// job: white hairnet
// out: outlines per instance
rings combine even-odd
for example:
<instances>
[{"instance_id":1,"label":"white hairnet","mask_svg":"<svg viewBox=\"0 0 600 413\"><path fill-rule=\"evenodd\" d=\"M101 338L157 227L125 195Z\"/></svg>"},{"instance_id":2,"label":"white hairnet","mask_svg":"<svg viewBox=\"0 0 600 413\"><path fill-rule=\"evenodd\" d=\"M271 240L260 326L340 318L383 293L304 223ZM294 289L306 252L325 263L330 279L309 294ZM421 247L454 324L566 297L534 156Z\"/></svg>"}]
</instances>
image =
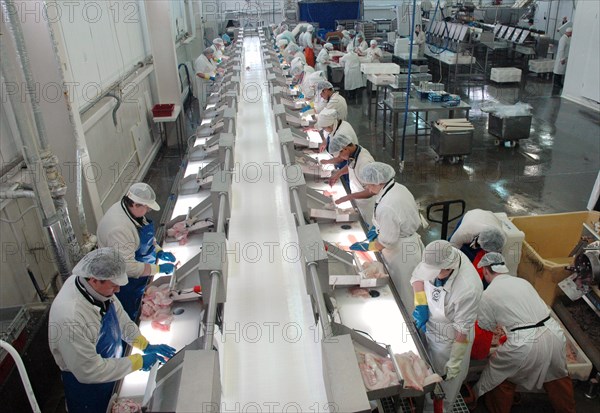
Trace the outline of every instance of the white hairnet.
<instances>
[{"instance_id":1,"label":"white hairnet","mask_svg":"<svg viewBox=\"0 0 600 413\"><path fill-rule=\"evenodd\" d=\"M294 54L300 51L300 47L297 45L293 43L286 48L286 51L290 54Z\"/></svg>"},{"instance_id":2,"label":"white hairnet","mask_svg":"<svg viewBox=\"0 0 600 413\"><path fill-rule=\"evenodd\" d=\"M500 230L494 227L489 227L480 232L478 236L477 242L482 249L488 252L501 252L504 246L505 242L505 238L504 233Z\"/></svg>"},{"instance_id":3,"label":"white hairnet","mask_svg":"<svg viewBox=\"0 0 600 413\"><path fill-rule=\"evenodd\" d=\"M342 35L345 37L349 37L350 34L348 30L342 30Z\"/></svg>"},{"instance_id":4,"label":"white hairnet","mask_svg":"<svg viewBox=\"0 0 600 413\"><path fill-rule=\"evenodd\" d=\"M573 31L572 27L570 27L566 29L566 33L572 33Z\"/></svg>"},{"instance_id":5,"label":"white hairnet","mask_svg":"<svg viewBox=\"0 0 600 413\"><path fill-rule=\"evenodd\" d=\"M460 255L457 249L452 246L448 241L442 240L436 240L427 245L424 250L422 262L431 268L434 268L439 270L448 269L453 269L458 268L460 260Z\"/></svg>"},{"instance_id":6,"label":"white hairnet","mask_svg":"<svg viewBox=\"0 0 600 413\"><path fill-rule=\"evenodd\" d=\"M284 39L281 39L277 41L277 45L281 48L283 48L288 45L288 40Z\"/></svg>"},{"instance_id":7,"label":"white hairnet","mask_svg":"<svg viewBox=\"0 0 600 413\"><path fill-rule=\"evenodd\" d=\"M318 115L317 123L316 124L317 128L322 129L334 125L338 118L338 112L334 109L323 109Z\"/></svg>"},{"instance_id":8,"label":"white hairnet","mask_svg":"<svg viewBox=\"0 0 600 413\"><path fill-rule=\"evenodd\" d=\"M385 183L393 179L395 175L395 171L393 167L387 164L380 162L373 162L366 165L361 169L358 177L361 183L366 184L380 184Z\"/></svg>"},{"instance_id":9,"label":"white hairnet","mask_svg":"<svg viewBox=\"0 0 600 413\"><path fill-rule=\"evenodd\" d=\"M333 50L333 45L330 43L325 43L324 46L325 49L329 50Z\"/></svg>"},{"instance_id":10,"label":"white hairnet","mask_svg":"<svg viewBox=\"0 0 600 413\"><path fill-rule=\"evenodd\" d=\"M320 94L320 92L326 89L333 89L333 85L328 81L321 81L317 84L316 88L317 94Z\"/></svg>"},{"instance_id":11,"label":"white hairnet","mask_svg":"<svg viewBox=\"0 0 600 413\"><path fill-rule=\"evenodd\" d=\"M373 39L373 40L370 41L370 45L377 45L378 43L377 41Z\"/></svg>"},{"instance_id":12,"label":"white hairnet","mask_svg":"<svg viewBox=\"0 0 600 413\"><path fill-rule=\"evenodd\" d=\"M296 77L300 75L303 71L303 65L293 64L291 68L290 69L290 75L293 75L291 76Z\"/></svg>"},{"instance_id":13,"label":"white hairnet","mask_svg":"<svg viewBox=\"0 0 600 413\"><path fill-rule=\"evenodd\" d=\"M495 252L489 252L484 255L476 267L480 268L487 267L487 266L491 267L491 270L497 273L509 273L509 269L505 264L505 260L501 253Z\"/></svg>"},{"instance_id":14,"label":"white hairnet","mask_svg":"<svg viewBox=\"0 0 600 413\"><path fill-rule=\"evenodd\" d=\"M207 47L209 48L204 49L203 53L206 57L207 56L214 54L214 49L213 51L212 47Z\"/></svg>"},{"instance_id":15,"label":"white hairnet","mask_svg":"<svg viewBox=\"0 0 600 413\"><path fill-rule=\"evenodd\" d=\"M280 27L282 31L284 31L288 29L288 25L284 23L281 23Z\"/></svg>"},{"instance_id":16,"label":"white hairnet","mask_svg":"<svg viewBox=\"0 0 600 413\"><path fill-rule=\"evenodd\" d=\"M217 38L213 39L213 44L222 44L220 45L224 44L224 40L221 38Z\"/></svg>"},{"instance_id":17,"label":"white hairnet","mask_svg":"<svg viewBox=\"0 0 600 413\"><path fill-rule=\"evenodd\" d=\"M342 31L344 30L344 26L342 25L338 25L336 28L337 31Z\"/></svg>"},{"instance_id":18,"label":"white hairnet","mask_svg":"<svg viewBox=\"0 0 600 413\"><path fill-rule=\"evenodd\" d=\"M156 211L160 210L160 206L156 203L156 196L154 190L148 184L144 183L135 183L131 185L131 186L126 196L134 202L140 204L145 205Z\"/></svg>"},{"instance_id":19,"label":"white hairnet","mask_svg":"<svg viewBox=\"0 0 600 413\"><path fill-rule=\"evenodd\" d=\"M85 278L93 278L97 280L109 280L120 286L126 285L128 281L125 262L123 258L116 249L109 247L105 247L90 252L84 256L72 270L73 275Z\"/></svg>"},{"instance_id":20,"label":"white hairnet","mask_svg":"<svg viewBox=\"0 0 600 413\"><path fill-rule=\"evenodd\" d=\"M332 155L336 156L340 151L349 145L353 143L351 138L342 134L338 133L331 138L329 145L329 151Z\"/></svg>"},{"instance_id":21,"label":"white hairnet","mask_svg":"<svg viewBox=\"0 0 600 413\"><path fill-rule=\"evenodd\" d=\"M308 25L307 30L307 31L311 32L314 31L314 27L312 25Z\"/></svg>"}]
</instances>

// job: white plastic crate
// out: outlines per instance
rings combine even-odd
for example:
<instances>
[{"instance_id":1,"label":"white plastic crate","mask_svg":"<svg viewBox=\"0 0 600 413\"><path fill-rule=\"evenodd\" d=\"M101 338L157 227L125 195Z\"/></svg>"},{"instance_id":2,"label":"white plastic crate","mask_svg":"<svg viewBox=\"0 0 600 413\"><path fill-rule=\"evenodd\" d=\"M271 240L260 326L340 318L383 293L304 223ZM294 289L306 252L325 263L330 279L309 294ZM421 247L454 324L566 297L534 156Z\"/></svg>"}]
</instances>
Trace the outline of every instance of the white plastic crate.
<instances>
[{"instance_id":1,"label":"white plastic crate","mask_svg":"<svg viewBox=\"0 0 600 413\"><path fill-rule=\"evenodd\" d=\"M400 73L400 68L397 64L393 63L361 63L361 72L368 75L373 74L396 74Z\"/></svg>"},{"instance_id":2,"label":"white plastic crate","mask_svg":"<svg viewBox=\"0 0 600 413\"><path fill-rule=\"evenodd\" d=\"M553 72L554 64L554 60L550 59L538 59L534 60L529 60L529 71L536 73L546 73Z\"/></svg>"},{"instance_id":3,"label":"white plastic crate","mask_svg":"<svg viewBox=\"0 0 600 413\"><path fill-rule=\"evenodd\" d=\"M521 69L513 68L491 68L491 75L490 79L498 83L509 83L520 82L522 73Z\"/></svg>"},{"instance_id":4,"label":"white plastic crate","mask_svg":"<svg viewBox=\"0 0 600 413\"><path fill-rule=\"evenodd\" d=\"M395 75L389 74L369 74L368 76L367 74L367 79L374 85L389 85L394 83L396 79Z\"/></svg>"}]
</instances>

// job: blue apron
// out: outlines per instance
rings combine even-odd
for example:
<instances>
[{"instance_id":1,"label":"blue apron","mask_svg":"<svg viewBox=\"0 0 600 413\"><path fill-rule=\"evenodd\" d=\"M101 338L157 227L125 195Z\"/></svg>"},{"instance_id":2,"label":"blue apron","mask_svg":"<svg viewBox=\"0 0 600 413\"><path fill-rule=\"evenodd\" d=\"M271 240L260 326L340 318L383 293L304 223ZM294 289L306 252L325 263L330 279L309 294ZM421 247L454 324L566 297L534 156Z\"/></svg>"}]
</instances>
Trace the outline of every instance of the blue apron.
<instances>
[{"instance_id":1,"label":"blue apron","mask_svg":"<svg viewBox=\"0 0 600 413\"><path fill-rule=\"evenodd\" d=\"M351 192L349 180L349 174L345 174L341 176L342 183L343 182L344 182L346 187L347 188L349 192ZM334 165L337 169L341 169L347 165L349 161L346 160ZM330 138L329 134L327 137L326 146L327 152L331 154L329 151Z\"/></svg>"},{"instance_id":2,"label":"blue apron","mask_svg":"<svg viewBox=\"0 0 600 413\"><path fill-rule=\"evenodd\" d=\"M129 277L126 285L121 287L119 292L115 294L121 303L125 311L134 322L137 317L146 285L148 281L149 276L142 276L137 278ZM155 232L152 220L148 220L147 224L137 230L140 240L139 246L135 253L135 261L151 264L156 264L156 253L154 245Z\"/></svg>"},{"instance_id":3,"label":"blue apron","mask_svg":"<svg viewBox=\"0 0 600 413\"><path fill-rule=\"evenodd\" d=\"M71 372L61 371L65 392L65 399L69 413L105 413L107 408L116 382L88 384L80 383ZM110 303L107 311L102 319L96 349L97 353L104 358L113 358L120 357L122 352L121 336L121 332L114 304Z\"/></svg>"}]
</instances>

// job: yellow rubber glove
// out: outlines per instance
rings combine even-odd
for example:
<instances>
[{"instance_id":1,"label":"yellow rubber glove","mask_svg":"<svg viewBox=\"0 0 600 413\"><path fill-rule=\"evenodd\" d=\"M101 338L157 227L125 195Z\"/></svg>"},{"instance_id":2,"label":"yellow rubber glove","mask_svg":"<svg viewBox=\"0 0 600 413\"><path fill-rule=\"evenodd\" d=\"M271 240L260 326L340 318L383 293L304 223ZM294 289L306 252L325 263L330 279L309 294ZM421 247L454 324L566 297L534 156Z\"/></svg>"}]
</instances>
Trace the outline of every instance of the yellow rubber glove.
<instances>
[{"instance_id":1,"label":"yellow rubber glove","mask_svg":"<svg viewBox=\"0 0 600 413\"><path fill-rule=\"evenodd\" d=\"M465 356L467 351L468 346L469 342L461 342L455 341L451 348L450 358L446 364L446 376L445 380L450 380L458 376L460 372L460 367Z\"/></svg>"}]
</instances>

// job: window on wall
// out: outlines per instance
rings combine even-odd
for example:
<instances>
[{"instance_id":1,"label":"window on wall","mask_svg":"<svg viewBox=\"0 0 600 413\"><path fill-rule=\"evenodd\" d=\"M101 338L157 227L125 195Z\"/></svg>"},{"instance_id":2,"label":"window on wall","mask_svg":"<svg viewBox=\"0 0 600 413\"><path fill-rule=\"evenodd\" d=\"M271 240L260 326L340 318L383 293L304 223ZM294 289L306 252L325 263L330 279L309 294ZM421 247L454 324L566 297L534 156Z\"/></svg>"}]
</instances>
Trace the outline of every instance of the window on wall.
<instances>
[{"instance_id":1,"label":"window on wall","mask_svg":"<svg viewBox=\"0 0 600 413\"><path fill-rule=\"evenodd\" d=\"M62 34L66 50L66 64L71 72L75 83L73 92L77 95L80 103L80 109L86 108L100 96L105 93L111 85L123 79L137 66L138 62L143 61L150 55L148 42L145 38L146 24L143 1L135 0L123 1L74 1L69 3L69 9L60 14L61 18L56 21ZM57 2L55 7L61 7L61 3Z\"/></svg>"},{"instance_id":2,"label":"window on wall","mask_svg":"<svg viewBox=\"0 0 600 413\"><path fill-rule=\"evenodd\" d=\"M176 41L180 39L186 32L190 32L190 28L188 26L188 20L187 16L188 10L185 0L170 0L171 18L171 22L174 39Z\"/></svg>"}]
</instances>

